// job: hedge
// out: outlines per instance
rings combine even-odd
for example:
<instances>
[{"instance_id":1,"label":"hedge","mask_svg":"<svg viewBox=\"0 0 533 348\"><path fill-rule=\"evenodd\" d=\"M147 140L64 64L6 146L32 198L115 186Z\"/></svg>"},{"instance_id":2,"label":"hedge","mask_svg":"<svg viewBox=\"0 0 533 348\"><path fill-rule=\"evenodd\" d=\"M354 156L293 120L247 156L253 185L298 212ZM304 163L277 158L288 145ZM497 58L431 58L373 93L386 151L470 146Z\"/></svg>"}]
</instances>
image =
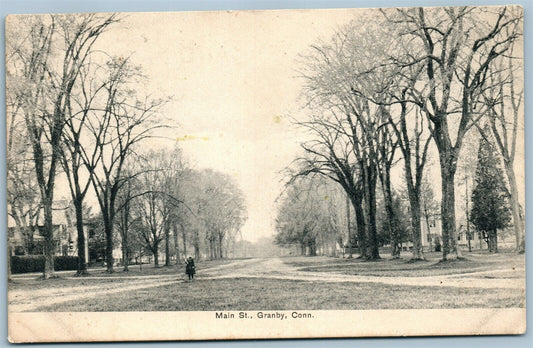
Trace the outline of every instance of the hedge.
<instances>
[{"instance_id":1,"label":"hedge","mask_svg":"<svg viewBox=\"0 0 533 348\"><path fill-rule=\"evenodd\" d=\"M43 255L25 255L23 256L11 256L11 272L14 274L18 273L39 272L43 272L44 268L44 262L45 260ZM54 256L54 267L55 271L70 270L76 270L78 262L78 256Z\"/></svg>"}]
</instances>

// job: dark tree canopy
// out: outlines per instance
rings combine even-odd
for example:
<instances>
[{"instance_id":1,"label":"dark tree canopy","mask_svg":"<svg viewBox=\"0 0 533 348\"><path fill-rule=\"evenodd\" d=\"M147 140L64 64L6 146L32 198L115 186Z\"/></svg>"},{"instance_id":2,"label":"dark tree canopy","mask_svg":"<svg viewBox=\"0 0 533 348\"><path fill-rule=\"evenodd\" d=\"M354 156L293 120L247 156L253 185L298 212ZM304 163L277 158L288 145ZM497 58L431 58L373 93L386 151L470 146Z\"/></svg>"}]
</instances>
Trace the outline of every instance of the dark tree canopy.
<instances>
[{"instance_id":1,"label":"dark tree canopy","mask_svg":"<svg viewBox=\"0 0 533 348\"><path fill-rule=\"evenodd\" d=\"M503 180L504 176L501 167L499 157L489 142L485 138L481 138L478 153L478 160L475 178L475 186L472 193L472 201L473 205L471 215L471 222L475 225L478 230L487 234L495 234L496 230L504 228L508 226L511 219L507 189Z\"/></svg>"}]
</instances>

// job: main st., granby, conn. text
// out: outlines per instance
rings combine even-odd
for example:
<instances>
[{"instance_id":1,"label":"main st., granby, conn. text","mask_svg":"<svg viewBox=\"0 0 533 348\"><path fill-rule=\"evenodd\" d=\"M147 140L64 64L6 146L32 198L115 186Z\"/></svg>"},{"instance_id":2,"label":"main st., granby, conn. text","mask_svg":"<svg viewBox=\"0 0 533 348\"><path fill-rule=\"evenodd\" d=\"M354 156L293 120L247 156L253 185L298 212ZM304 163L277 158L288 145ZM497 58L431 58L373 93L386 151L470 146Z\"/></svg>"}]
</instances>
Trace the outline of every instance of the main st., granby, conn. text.
<instances>
[{"instance_id":1,"label":"main st., granby, conn. text","mask_svg":"<svg viewBox=\"0 0 533 348\"><path fill-rule=\"evenodd\" d=\"M313 315L311 313L307 313L294 311L290 313L278 312L280 311L268 312L259 311L257 312L237 312L239 313L231 312L215 312L215 318L218 319L272 319L283 320L291 318L296 319L309 318L313 318Z\"/></svg>"}]
</instances>

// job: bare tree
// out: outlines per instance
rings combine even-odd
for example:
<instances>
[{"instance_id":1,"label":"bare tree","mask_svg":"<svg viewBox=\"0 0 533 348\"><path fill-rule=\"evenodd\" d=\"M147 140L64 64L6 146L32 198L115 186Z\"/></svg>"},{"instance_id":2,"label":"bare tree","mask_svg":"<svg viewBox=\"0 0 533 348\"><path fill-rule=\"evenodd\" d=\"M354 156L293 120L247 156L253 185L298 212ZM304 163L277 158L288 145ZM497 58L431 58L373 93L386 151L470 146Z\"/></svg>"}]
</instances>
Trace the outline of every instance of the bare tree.
<instances>
[{"instance_id":1,"label":"bare tree","mask_svg":"<svg viewBox=\"0 0 533 348\"><path fill-rule=\"evenodd\" d=\"M17 233L23 238L24 250L25 254L31 254L35 253L34 235L38 222L41 210L41 206L38 193L38 187L35 175L30 145L25 135L25 127L23 121L18 113L18 108L15 104L17 100L11 99L8 92L8 100L6 110L11 112L8 118L10 122L7 128L7 149L6 153L7 159L7 182L6 189L7 211L8 216L13 219ZM13 253L13 241L16 233L8 234L7 239L8 253L7 266L8 280L11 280L11 257Z\"/></svg>"},{"instance_id":2,"label":"bare tree","mask_svg":"<svg viewBox=\"0 0 533 348\"><path fill-rule=\"evenodd\" d=\"M133 66L128 59L118 57L108 62L109 74L105 88L105 98L104 107L90 119L87 125L87 132L89 139L96 145L96 155L88 157L85 153L83 160L90 173L92 185L96 194L104 223L106 242L106 259L108 272L113 272L113 237L115 217L117 210L116 202L119 189L132 178L124 176L124 171L126 160L135 153L134 148L137 144L152 136L152 131L165 126L157 123L156 116L158 110L164 101L147 98L141 99L137 96L131 86L140 75L140 67ZM133 172L134 176L139 174Z\"/></svg>"},{"instance_id":3,"label":"bare tree","mask_svg":"<svg viewBox=\"0 0 533 348\"><path fill-rule=\"evenodd\" d=\"M151 150L144 155L144 163L138 171L136 176L138 184L137 192L129 197L135 200L135 206L136 215L141 222L144 228L139 229L141 240L154 256L156 267L159 266L160 245L164 240L165 252L165 266L170 266L171 246L170 232L173 226L176 234L176 225L179 221L179 208L186 203L180 197L184 166L181 149L175 146L172 150L165 149Z\"/></svg>"},{"instance_id":4,"label":"bare tree","mask_svg":"<svg viewBox=\"0 0 533 348\"><path fill-rule=\"evenodd\" d=\"M404 162L404 173L410 206L411 224L413 239L413 260L423 259L421 221L421 205L420 198L423 173L426 162L428 150L431 138L425 131L424 120L418 108L410 106L405 100L404 95L400 99L400 109L398 119L388 112L390 122L398 140L397 142L402 154ZM405 93L406 89L402 91Z\"/></svg>"},{"instance_id":5,"label":"bare tree","mask_svg":"<svg viewBox=\"0 0 533 348\"><path fill-rule=\"evenodd\" d=\"M32 255L35 251L34 238L34 233L38 223L41 207L38 191L38 186L35 175L30 145L25 135L25 126L23 121L17 113L17 106L8 103L7 110L12 110L10 117L10 123L7 130L7 178L6 193L8 212L8 216L12 218L15 223L18 234L23 237L24 245L24 252ZM11 238L8 238L9 257L12 252Z\"/></svg>"},{"instance_id":6,"label":"bare tree","mask_svg":"<svg viewBox=\"0 0 533 348\"><path fill-rule=\"evenodd\" d=\"M405 182L407 186L407 195L409 199L413 242L413 260L424 259L421 240L420 190L424 168L431 139L431 135L424 123L423 116L416 105L408 101L407 97L409 90L413 88L420 78L421 70L420 66L404 66L398 63L396 56L402 56L414 48L410 47L403 47L401 42L389 42L393 55L382 49L376 57L373 68L369 70L369 74L378 73L377 78L373 78L375 86L373 95L364 90L360 91L361 95L365 96L381 107L382 111L389 122L389 127L396 137L396 142L392 148L399 148L403 157ZM398 33L396 28L385 22L382 26L383 36L394 38ZM385 195L386 201L391 202L390 195ZM383 160L379 163L388 163ZM392 156L389 161L393 160Z\"/></svg>"},{"instance_id":7,"label":"bare tree","mask_svg":"<svg viewBox=\"0 0 533 348\"><path fill-rule=\"evenodd\" d=\"M174 242L174 247L177 261L179 258L178 235L178 225L181 218L181 214L185 207L179 206L183 203L182 192L185 166L181 149L176 146L171 151L165 152L164 164L162 173L164 177L162 190L168 194L164 196L165 203L163 204L164 214L166 217L164 229L165 245L165 266L170 266L171 252L171 245L170 232L173 228Z\"/></svg>"},{"instance_id":8,"label":"bare tree","mask_svg":"<svg viewBox=\"0 0 533 348\"><path fill-rule=\"evenodd\" d=\"M344 205L344 195L342 190L337 184L326 177L314 174L300 177L289 182L282 196L276 219L276 228L277 232L275 242L283 246L297 245L302 255L314 256L319 254L324 255L334 256L336 251L335 245L345 229L344 218L339 215L339 208Z\"/></svg>"},{"instance_id":9,"label":"bare tree","mask_svg":"<svg viewBox=\"0 0 533 348\"><path fill-rule=\"evenodd\" d=\"M490 82L489 87L484 90L483 97L487 110L487 119L492 135L486 134L484 126L477 127L485 139L493 139L494 146L499 152L502 158L509 188L509 192L515 237L515 248L518 253L524 252L525 245L524 214L520 203L514 166L519 131L523 124L523 117L521 111L523 96L523 84L518 77L523 76L522 56L513 54L517 47L518 42L515 42L508 55L500 57L491 64L489 68L488 78ZM507 29L510 36L514 30L521 30L517 28Z\"/></svg>"},{"instance_id":10,"label":"bare tree","mask_svg":"<svg viewBox=\"0 0 533 348\"><path fill-rule=\"evenodd\" d=\"M277 233L275 239L276 243L283 246L297 245L301 255L306 255L308 250L310 256L316 256L318 229L320 214L318 209L313 180L308 175L298 180L291 181L288 188L285 192L285 196L281 202L276 219L276 227Z\"/></svg>"},{"instance_id":11,"label":"bare tree","mask_svg":"<svg viewBox=\"0 0 533 348\"><path fill-rule=\"evenodd\" d=\"M380 140L379 155L380 157L377 162L378 166L378 172L382 190L385 206L387 221L391 235L390 241L391 247L391 256L394 258L400 258L401 249L400 244L402 243L399 232L395 226L395 216L391 178L391 170L394 163L396 149L397 149L398 140L393 138L393 131L389 129L391 127L383 127L380 135L381 139Z\"/></svg>"},{"instance_id":12,"label":"bare tree","mask_svg":"<svg viewBox=\"0 0 533 348\"><path fill-rule=\"evenodd\" d=\"M305 80L304 91L308 108L315 110L311 116L311 123L315 129L317 137L325 146L326 151L312 150L314 156L320 155L328 157L332 154L341 153L344 161L349 158L345 165L349 168L357 168L357 174L361 181L364 200L364 224L369 248L365 256L369 258L379 258L376 223L376 189L378 180L382 180L386 193L390 192L388 178L394 159L394 150L396 146L395 134L389 131L389 122L384 109L388 108L387 104L375 102L389 83L389 79L383 80L387 72L383 67L375 65L373 59L385 52L387 44L390 40L378 30L379 23L370 31L361 20L352 22L337 31L329 43L323 43L312 46L313 53L306 60L303 75ZM392 220L392 209L387 216Z\"/></svg>"},{"instance_id":13,"label":"bare tree","mask_svg":"<svg viewBox=\"0 0 533 348\"><path fill-rule=\"evenodd\" d=\"M90 56L85 65L80 67L78 80L74 87L67 105L66 111L67 115L61 150L61 164L67 179L75 211L77 235L78 265L77 275L87 274L87 261L85 257L85 241L83 208L83 203L91 184L91 177L85 162L90 163L91 168L96 166L101 157L99 155L99 148L90 142L85 135L90 118L95 117L94 113L98 113L100 107L99 103L103 97L108 81L99 74L102 67L92 61Z\"/></svg>"},{"instance_id":14,"label":"bare tree","mask_svg":"<svg viewBox=\"0 0 533 348\"><path fill-rule=\"evenodd\" d=\"M200 176L199 172L189 169L185 169L179 172L179 179L177 184L173 189L176 193L175 195L181 198L187 205L179 204L173 209L171 218L172 222L172 227L174 235L176 254L180 254L179 245L179 240L181 240L182 253L183 257L191 256L189 246L193 245L196 260L200 255L200 226L199 215L203 204L199 194L200 190L198 177ZM175 262L180 263L179 259Z\"/></svg>"},{"instance_id":15,"label":"bare tree","mask_svg":"<svg viewBox=\"0 0 533 348\"><path fill-rule=\"evenodd\" d=\"M203 202L201 213L199 217L203 222L205 227L208 252L211 259L224 258L224 251L223 246L229 235L238 232L246 218L246 212L243 194L230 177L221 173L209 170L202 171L202 178L201 193Z\"/></svg>"},{"instance_id":16,"label":"bare tree","mask_svg":"<svg viewBox=\"0 0 533 348\"><path fill-rule=\"evenodd\" d=\"M433 224L437 221L440 214L440 209L438 201L435 199L433 189L431 183L427 180L429 180L426 175L422 180L420 187L420 199L422 216L425 221L427 238L430 250L435 246L436 240L433 240L433 235L431 232L431 228Z\"/></svg>"},{"instance_id":17,"label":"bare tree","mask_svg":"<svg viewBox=\"0 0 533 348\"><path fill-rule=\"evenodd\" d=\"M139 229L140 238L143 240L145 247L151 251L154 257L154 263L155 267L159 267L159 247L164 238L163 231L165 224L166 217L161 210L159 196L158 192L147 192L142 198L136 201L136 215L142 220L142 228ZM147 184L148 179L142 183Z\"/></svg>"},{"instance_id":18,"label":"bare tree","mask_svg":"<svg viewBox=\"0 0 533 348\"><path fill-rule=\"evenodd\" d=\"M139 224L139 217L135 217L132 213L132 209L133 201L137 196L139 189L139 184L135 175L133 175L132 165L128 163L124 171L124 177L129 178L121 187L117 196L116 202L117 206L117 212L118 218L116 224L120 236L123 265L123 271L128 273L131 247L130 246L136 240L131 238L131 232L134 226Z\"/></svg>"},{"instance_id":19,"label":"bare tree","mask_svg":"<svg viewBox=\"0 0 533 348\"><path fill-rule=\"evenodd\" d=\"M116 19L115 15L104 17L96 15L73 16L69 15L20 17L18 23L8 23L8 31L21 30L20 39L10 49L8 55L12 60L7 76L17 95L21 111L24 116L27 131L33 154L34 166L44 214L44 222L43 235L45 239L45 259L44 278L54 277L53 255L55 246L53 232L52 209L56 172L60 159L60 147L67 114L67 110L73 88L79 76L80 69L86 61L96 40Z\"/></svg>"},{"instance_id":20,"label":"bare tree","mask_svg":"<svg viewBox=\"0 0 533 348\"><path fill-rule=\"evenodd\" d=\"M292 180L299 177L315 174L321 175L339 184L346 193L355 211L356 221L357 239L359 251L361 257L368 257L366 224L364 216L363 201L363 184L362 179L358 177L360 172L359 167L352 150L350 140L337 130L333 123L329 121L326 115L312 117L312 121L300 122L296 123L306 130L315 138L301 145L306 155L295 160L297 168L292 170L289 174ZM350 243L353 236L348 236Z\"/></svg>"},{"instance_id":21,"label":"bare tree","mask_svg":"<svg viewBox=\"0 0 533 348\"><path fill-rule=\"evenodd\" d=\"M488 69L492 61L507 52L519 33L506 34L505 29L521 21L521 15L507 7L497 9L465 7L398 9L384 12L390 22L403 28L401 39L408 40L409 45L422 48L421 54L415 49L412 54L400 58L396 61L405 66L422 64L425 78L409 91L411 100L421 108L427 117L430 130L437 146L440 162L442 189L441 215L443 239L443 259L457 256L459 252L455 236L455 197L454 182L458 157L466 133L480 118L475 106L481 102L480 93L487 82ZM452 118L458 114L458 119Z\"/></svg>"}]
</instances>

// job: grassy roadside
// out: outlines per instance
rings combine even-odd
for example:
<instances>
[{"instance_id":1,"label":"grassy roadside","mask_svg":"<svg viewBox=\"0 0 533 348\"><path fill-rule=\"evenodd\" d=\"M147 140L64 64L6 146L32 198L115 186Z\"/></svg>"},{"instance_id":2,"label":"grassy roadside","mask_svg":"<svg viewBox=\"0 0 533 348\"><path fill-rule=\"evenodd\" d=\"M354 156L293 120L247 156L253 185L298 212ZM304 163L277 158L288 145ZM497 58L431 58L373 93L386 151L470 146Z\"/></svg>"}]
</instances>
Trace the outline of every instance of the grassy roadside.
<instances>
[{"instance_id":1,"label":"grassy roadside","mask_svg":"<svg viewBox=\"0 0 533 348\"><path fill-rule=\"evenodd\" d=\"M453 288L399 286L374 283L322 283L290 280L237 278L231 279L197 280L190 283L183 282L159 287L126 292L93 299L87 302L72 301L39 308L38 311L169 311L238 310L287 310L291 309L324 310L413 309L490 307L494 308L523 307L524 292L520 290L498 289Z\"/></svg>"},{"instance_id":2,"label":"grassy roadside","mask_svg":"<svg viewBox=\"0 0 533 348\"><path fill-rule=\"evenodd\" d=\"M91 285L106 285L126 283L130 280L154 277L174 277L177 279L185 278L185 265L181 264L177 265L173 264L170 266L161 266L156 268L152 265L143 265L141 269L138 265L131 265L128 272L123 272L122 267L115 267L115 273L107 273L104 268L94 269L89 269L89 274L85 276L77 277L75 271L68 271L58 272L56 278L43 280L40 273L19 274L12 276L12 280L8 284L8 290L35 290L68 287L79 288ZM217 266L230 264L236 260L223 260L201 261L196 266L197 270L203 272Z\"/></svg>"},{"instance_id":3,"label":"grassy roadside","mask_svg":"<svg viewBox=\"0 0 533 348\"><path fill-rule=\"evenodd\" d=\"M506 273L506 278L524 278L525 256L506 251L495 254L490 254L485 251L477 251L472 253L463 252L463 259L441 262L442 253L425 253L426 261L411 262L408 254L399 259L391 259L385 254L381 260L369 261L358 259L340 258L334 259L322 257L304 258L288 258L283 261L290 266L297 267L300 271L317 272L331 272L349 275L357 275L385 277L420 277L450 275L458 275L481 271L486 272L497 271L491 278L499 278L502 271Z\"/></svg>"}]
</instances>

